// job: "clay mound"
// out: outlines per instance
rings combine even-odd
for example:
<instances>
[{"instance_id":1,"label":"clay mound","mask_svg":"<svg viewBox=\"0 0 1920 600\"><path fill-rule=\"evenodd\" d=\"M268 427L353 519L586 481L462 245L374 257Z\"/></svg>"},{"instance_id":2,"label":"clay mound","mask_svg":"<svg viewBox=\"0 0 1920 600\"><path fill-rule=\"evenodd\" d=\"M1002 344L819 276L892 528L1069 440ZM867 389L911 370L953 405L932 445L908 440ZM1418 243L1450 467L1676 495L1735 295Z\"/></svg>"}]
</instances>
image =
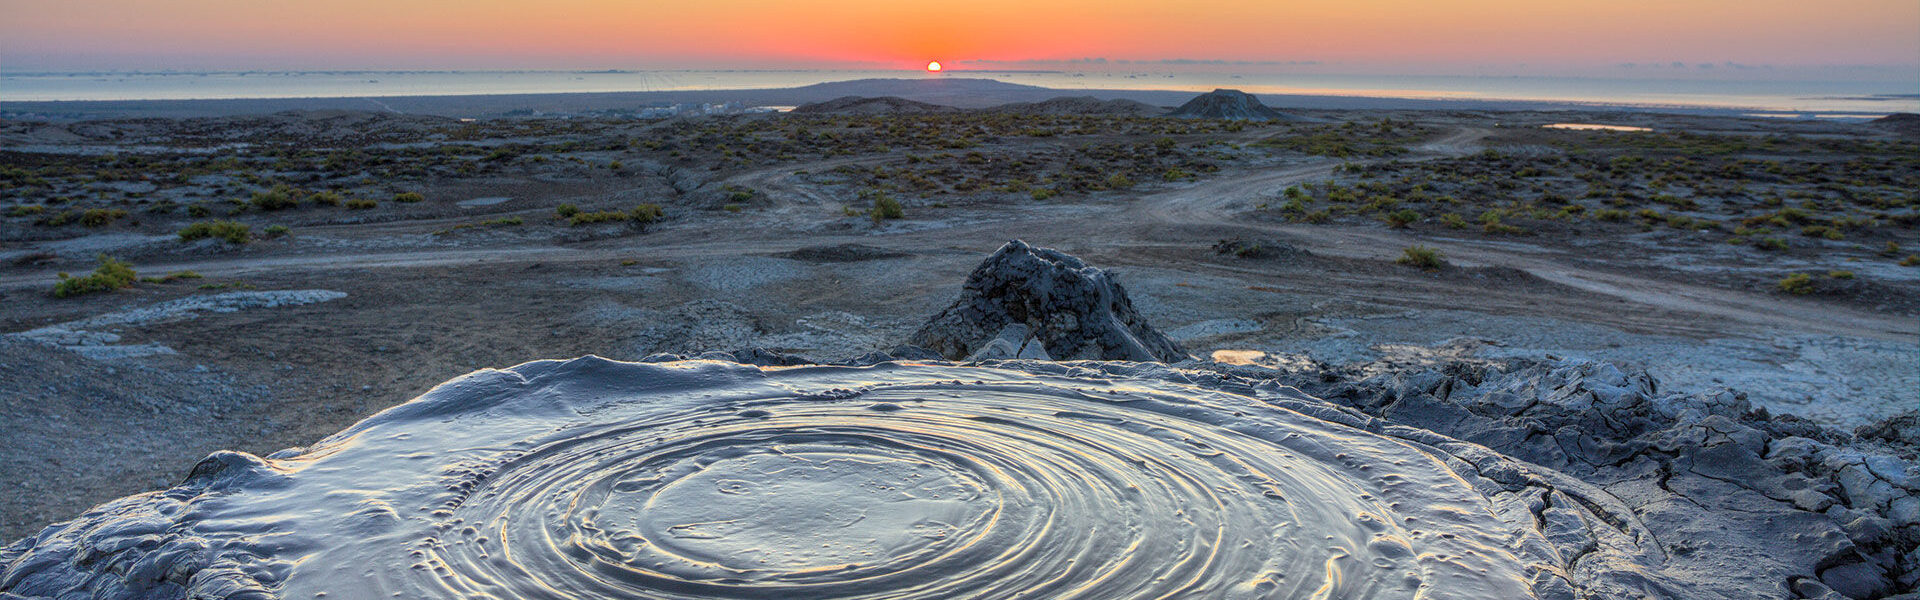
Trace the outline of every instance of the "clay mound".
<instances>
[{"instance_id":1,"label":"clay mound","mask_svg":"<svg viewBox=\"0 0 1920 600\"><path fill-rule=\"evenodd\" d=\"M1121 99L1103 100L1089 96L1075 97L1059 97L1037 102L1010 103L986 109L981 112L1000 114L1039 115L1092 115L1115 116L1153 116L1165 114L1165 109L1137 101Z\"/></svg>"},{"instance_id":2,"label":"clay mound","mask_svg":"<svg viewBox=\"0 0 1920 600\"><path fill-rule=\"evenodd\" d=\"M790 112L794 114L845 115L920 114L930 114L959 112L957 108L915 101L893 96L871 97L848 96L827 101L799 106Z\"/></svg>"},{"instance_id":3,"label":"clay mound","mask_svg":"<svg viewBox=\"0 0 1920 600\"><path fill-rule=\"evenodd\" d=\"M1895 113L1869 122L1869 124L1908 137L1920 137L1920 114L1910 113Z\"/></svg>"},{"instance_id":4,"label":"clay mound","mask_svg":"<svg viewBox=\"0 0 1920 600\"><path fill-rule=\"evenodd\" d=\"M1094 268L1067 254L1014 240L1003 246L973 271L964 285L961 298L926 323L908 339L909 344L931 349L952 361L973 357L1011 327L1025 328L1023 333L1037 340L1047 356L1060 360L1114 360L1179 362L1190 356L1169 338L1154 328L1134 309L1123 288L1109 272ZM1016 350L1028 347L1025 343L1016 342Z\"/></svg>"},{"instance_id":5,"label":"clay mound","mask_svg":"<svg viewBox=\"0 0 1920 600\"><path fill-rule=\"evenodd\" d=\"M1199 96L1183 105L1168 115L1173 117L1260 121L1275 120L1292 120L1293 118L1270 108L1264 105L1257 97L1238 90L1224 89L1217 89L1212 92Z\"/></svg>"}]
</instances>

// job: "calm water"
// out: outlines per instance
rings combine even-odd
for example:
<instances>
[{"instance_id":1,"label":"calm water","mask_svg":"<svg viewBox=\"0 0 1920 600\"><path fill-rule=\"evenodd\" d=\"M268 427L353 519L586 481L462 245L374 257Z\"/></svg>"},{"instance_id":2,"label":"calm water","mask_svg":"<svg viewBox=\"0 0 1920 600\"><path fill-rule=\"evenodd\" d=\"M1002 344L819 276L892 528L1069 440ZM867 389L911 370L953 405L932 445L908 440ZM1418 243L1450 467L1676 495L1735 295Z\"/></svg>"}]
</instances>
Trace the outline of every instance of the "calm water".
<instances>
[{"instance_id":1,"label":"calm water","mask_svg":"<svg viewBox=\"0 0 1920 600\"><path fill-rule=\"evenodd\" d=\"M139 73L0 73L0 101L395 96L778 88L863 78L972 77L1063 89L1119 89L1201 91L1224 87L1269 94L1312 94L1401 98L1548 100L1618 104L1742 108L1771 113L1823 112L1875 116L1896 112L1920 112L1920 82L1721 81L1711 80L1424 76L1239 74L1187 72L1028 72L950 71L940 74L911 71L810 70L806 71L407 71Z\"/></svg>"}]
</instances>

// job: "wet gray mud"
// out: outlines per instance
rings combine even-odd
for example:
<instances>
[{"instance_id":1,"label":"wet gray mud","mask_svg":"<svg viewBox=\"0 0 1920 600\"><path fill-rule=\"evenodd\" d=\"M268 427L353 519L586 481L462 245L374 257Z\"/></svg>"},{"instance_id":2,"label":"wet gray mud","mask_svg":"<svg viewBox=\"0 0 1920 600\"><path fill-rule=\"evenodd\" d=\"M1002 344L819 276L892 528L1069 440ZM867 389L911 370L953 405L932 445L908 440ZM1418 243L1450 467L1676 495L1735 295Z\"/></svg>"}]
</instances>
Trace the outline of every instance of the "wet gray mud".
<instances>
[{"instance_id":1,"label":"wet gray mud","mask_svg":"<svg viewBox=\"0 0 1920 600\"><path fill-rule=\"evenodd\" d=\"M1595 450L1626 455L1605 468L1566 459L1557 471L1426 429L1397 424L1282 383L1316 377L1311 371L1221 366L1189 370L1150 363L1008 361L985 366L885 363L868 367L767 368L707 360L643 364L586 358L474 372L315 444L260 457L223 451L206 459L177 487L111 502L0 551L5 597L210 598L947 598L952 597L1211 598L1836 597L1828 585L1894 586L1835 514L1880 519L1883 536L1897 525L1873 510L1865 487L1911 484L1912 470L1872 475L1904 464L1740 425L1738 398L1652 395L1644 382L1594 363L1479 376L1485 390L1460 383L1454 399L1510 400L1534 393L1576 397L1645 434ZM1406 392L1397 413L1472 435L1476 402L1426 408ZM1408 381L1374 377L1320 385L1329 396L1380 400L1378 390ZM1841 465L1830 477L1815 477L1825 459ZM1791 458L1800 473L1769 467ZM1531 376L1546 392L1515 385Z\"/></svg>"},{"instance_id":2,"label":"wet gray mud","mask_svg":"<svg viewBox=\"0 0 1920 600\"><path fill-rule=\"evenodd\" d=\"M1528 524L1507 520L1447 455L1423 444L1355 429L1237 395L1143 379L1076 377L958 366L811 367L774 370L710 361L636 365L590 358L483 371L458 379L314 445L263 458L224 452L209 458L179 488L118 500L7 549L4 590L28 596L83 589L104 597L933 598L965 597L1512 598L1566 587L1541 535Z\"/></svg>"}]
</instances>

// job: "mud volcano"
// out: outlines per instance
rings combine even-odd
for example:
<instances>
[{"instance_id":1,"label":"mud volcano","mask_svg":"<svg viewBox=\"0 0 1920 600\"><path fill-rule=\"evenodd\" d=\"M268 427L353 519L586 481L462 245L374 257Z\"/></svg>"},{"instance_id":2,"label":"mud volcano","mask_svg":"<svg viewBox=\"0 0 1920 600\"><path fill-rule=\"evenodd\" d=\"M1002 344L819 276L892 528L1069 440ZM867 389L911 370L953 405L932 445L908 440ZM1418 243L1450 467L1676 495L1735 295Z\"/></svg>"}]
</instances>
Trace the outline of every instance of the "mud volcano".
<instances>
[{"instance_id":1,"label":"mud volcano","mask_svg":"<svg viewBox=\"0 0 1920 600\"><path fill-rule=\"evenodd\" d=\"M1435 451L1267 405L1248 397L1145 380L1062 377L998 369L946 366L815 367L775 370L708 361L640 365L588 358L483 371L458 379L314 445L264 459L228 452L210 458L180 487L111 503L41 535L39 545L9 556L8 591L29 596L85 589L104 597L363 598L914 598L1003 597L1520 598L1544 570L1507 549L1534 532L1499 520L1481 495Z\"/></svg>"},{"instance_id":2,"label":"mud volcano","mask_svg":"<svg viewBox=\"0 0 1920 600\"><path fill-rule=\"evenodd\" d=\"M1736 391L1664 392L1652 376L1590 361L1480 360L1435 349L1360 365L1225 365L1189 360L1136 312L1111 274L1054 251L1011 242L973 272L960 298L913 336L980 363L897 362L899 356L938 356L909 346L837 367L749 348L706 361L658 355L641 364L590 357L474 372L310 446L262 457L222 451L199 463L180 486L116 500L0 549L0 598L250 599L497 598L1087 598L1554 598L1910 598L1920 577L1920 474L1914 413L1852 435L1753 410ZM1065 362L1010 359L1038 346L1040 355L1140 358Z\"/></svg>"}]
</instances>

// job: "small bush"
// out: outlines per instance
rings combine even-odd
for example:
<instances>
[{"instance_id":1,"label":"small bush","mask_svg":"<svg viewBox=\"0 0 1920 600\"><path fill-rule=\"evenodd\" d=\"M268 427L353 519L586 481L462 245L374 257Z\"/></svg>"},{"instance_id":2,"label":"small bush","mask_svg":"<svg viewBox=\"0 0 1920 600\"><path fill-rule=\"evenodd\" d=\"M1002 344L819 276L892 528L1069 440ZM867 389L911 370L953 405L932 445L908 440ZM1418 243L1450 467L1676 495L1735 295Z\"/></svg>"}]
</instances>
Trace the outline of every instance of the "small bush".
<instances>
[{"instance_id":1,"label":"small bush","mask_svg":"<svg viewBox=\"0 0 1920 600\"><path fill-rule=\"evenodd\" d=\"M1464 229L1468 227L1469 223L1459 214L1450 212L1442 214L1440 218L1443 224L1449 228L1454 229Z\"/></svg>"},{"instance_id":2,"label":"small bush","mask_svg":"<svg viewBox=\"0 0 1920 600\"><path fill-rule=\"evenodd\" d=\"M1879 254L1883 256L1888 257L1898 256L1902 249L1902 247L1896 242L1888 241Z\"/></svg>"},{"instance_id":3,"label":"small bush","mask_svg":"<svg viewBox=\"0 0 1920 600\"><path fill-rule=\"evenodd\" d=\"M643 225L649 225L664 219L664 210L657 204L646 203L635 206L628 214L630 220L636 224Z\"/></svg>"},{"instance_id":4,"label":"small bush","mask_svg":"<svg viewBox=\"0 0 1920 600\"><path fill-rule=\"evenodd\" d=\"M1445 264L1442 256L1435 249L1415 244L1404 249L1402 255L1395 261L1400 264L1413 266L1428 270L1437 270Z\"/></svg>"},{"instance_id":5,"label":"small bush","mask_svg":"<svg viewBox=\"0 0 1920 600\"><path fill-rule=\"evenodd\" d=\"M310 202L316 204L336 207L341 205L344 200L338 193L327 191L313 193L309 198Z\"/></svg>"},{"instance_id":6,"label":"small bush","mask_svg":"<svg viewBox=\"0 0 1920 600\"><path fill-rule=\"evenodd\" d=\"M249 225L229 220L218 221L202 221L193 223L177 232L182 241L191 241L208 238L214 238L221 239L233 244L245 244L249 239Z\"/></svg>"},{"instance_id":7,"label":"small bush","mask_svg":"<svg viewBox=\"0 0 1920 600\"><path fill-rule=\"evenodd\" d=\"M138 276L128 263L116 260L101 253L98 257L100 264L92 274L81 277L74 277L62 272L52 291L55 297L64 298L131 287Z\"/></svg>"},{"instance_id":8,"label":"small bush","mask_svg":"<svg viewBox=\"0 0 1920 600\"><path fill-rule=\"evenodd\" d=\"M1810 275L1803 273L1794 273L1778 281L1777 288L1784 292L1797 295L1806 295L1814 292L1813 280Z\"/></svg>"},{"instance_id":9,"label":"small bush","mask_svg":"<svg viewBox=\"0 0 1920 600\"><path fill-rule=\"evenodd\" d=\"M85 210L81 215L79 220L82 225L89 227L101 227L109 224L118 219L126 217L128 214L125 210L96 208Z\"/></svg>"},{"instance_id":10,"label":"small bush","mask_svg":"<svg viewBox=\"0 0 1920 600\"><path fill-rule=\"evenodd\" d=\"M1770 251L1783 251L1787 250L1789 246L1784 240L1777 238L1764 238L1755 242L1755 246L1760 249Z\"/></svg>"},{"instance_id":11,"label":"small bush","mask_svg":"<svg viewBox=\"0 0 1920 600\"><path fill-rule=\"evenodd\" d=\"M564 203L556 207L555 213L558 217L564 219L570 219L581 212L578 207L570 203Z\"/></svg>"},{"instance_id":12,"label":"small bush","mask_svg":"<svg viewBox=\"0 0 1920 600\"><path fill-rule=\"evenodd\" d=\"M1057 191L1051 188L1041 187L1037 187L1030 190L1030 196L1033 200L1042 201L1049 199L1057 195Z\"/></svg>"},{"instance_id":13,"label":"small bush","mask_svg":"<svg viewBox=\"0 0 1920 600\"><path fill-rule=\"evenodd\" d=\"M266 237L271 238L275 238L286 235L290 232L290 228L284 225L277 224L266 227L263 232Z\"/></svg>"},{"instance_id":14,"label":"small bush","mask_svg":"<svg viewBox=\"0 0 1920 600\"><path fill-rule=\"evenodd\" d=\"M1828 277L1835 279L1854 279L1856 276L1854 272L1841 270L1834 270L1828 272Z\"/></svg>"},{"instance_id":15,"label":"small bush","mask_svg":"<svg viewBox=\"0 0 1920 600\"><path fill-rule=\"evenodd\" d=\"M393 199L395 202L404 203L417 203L425 200L424 196L416 192L402 192L396 194Z\"/></svg>"},{"instance_id":16,"label":"small bush","mask_svg":"<svg viewBox=\"0 0 1920 600\"><path fill-rule=\"evenodd\" d=\"M869 213L871 220L876 224L885 219L899 219L904 218L904 210L901 204L889 195L884 193L875 193L873 197L873 203Z\"/></svg>"},{"instance_id":17,"label":"small bush","mask_svg":"<svg viewBox=\"0 0 1920 600\"><path fill-rule=\"evenodd\" d=\"M569 226L575 226L628 220L628 213L619 211L604 211L602 212L577 212L568 218Z\"/></svg>"},{"instance_id":18,"label":"small bush","mask_svg":"<svg viewBox=\"0 0 1920 600\"><path fill-rule=\"evenodd\" d=\"M370 199L353 199L345 202L345 208L352 210L362 210L371 209L377 207L377 201Z\"/></svg>"},{"instance_id":19,"label":"small bush","mask_svg":"<svg viewBox=\"0 0 1920 600\"><path fill-rule=\"evenodd\" d=\"M293 189L284 185L279 185L267 191L253 193L249 204L253 207L263 211L273 211L298 207L298 200Z\"/></svg>"},{"instance_id":20,"label":"small bush","mask_svg":"<svg viewBox=\"0 0 1920 600\"><path fill-rule=\"evenodd\" d=\"M1108 189L1117 190L1122 190L1131 188L1136 184L1125 174L1116 172L1107 177L1105 184Z\"/></svg>"},{"instance_id":21,"label":"small bush","mask_svg":"<svg viewBox=\"0 0 1920 600\"><path fill-rule=\"evenodd\" d=\"M1911 267L1920 266L1920 254L1910 254L1898 263L1901 266Z\"/></svg>"},{"instance_id":22,"label":"small bush","mask_svg":"<svg viewBox=\"0 0 1920 600\"><path fill-rule=\"evenodd\" d=\"M8 212L9 216L18 217L37 215L46 212L47 207L43 205L15 205Z\"/></svg>"},{"instance_id":23,"label":"small bush","mask_svg":"<svg viewBox=\"0 0 1920 600\"><path fill-rule=\"evenodd\" d=\"M211 216L211 209L203 204L196 204L188 206L187 211L188 216L192 218L205 218Z\"/></svg>"},{"instance_id":24,"label":"small bush","mask_svg":"<svg viewBox=\"0 0 1920 600\"><path fill-rule=\"evenodd\" d=\"M1393 228L1407 228L1410 224L1418 221L1422 217L1419 213L1410 209L1403 209L1386 214L1385 218L1386 222Z\"/></svg>"}]
</instances>

